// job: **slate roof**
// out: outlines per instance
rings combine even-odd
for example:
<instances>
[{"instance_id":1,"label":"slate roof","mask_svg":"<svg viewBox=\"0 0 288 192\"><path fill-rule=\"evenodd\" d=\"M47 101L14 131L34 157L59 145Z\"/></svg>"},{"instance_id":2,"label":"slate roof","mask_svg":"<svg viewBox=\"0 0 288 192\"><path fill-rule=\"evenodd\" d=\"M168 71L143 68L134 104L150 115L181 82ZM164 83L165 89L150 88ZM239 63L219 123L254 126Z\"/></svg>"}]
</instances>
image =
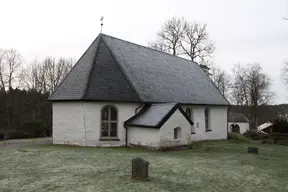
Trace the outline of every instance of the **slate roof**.
<instances>
[{"instance_id":1,"label":"slate roof","mask_svg":"<svg viewBox=\"0 0 288 192\"><path fill-rule=\"evenodd\" d=\"M198 64L185 59L151 49L143 46L102 34L100 34L74 66L71 71L61 83L49 99L53 101L75 100L112 101L143 102L146 103L171 103L194 104L229 105L228 101L225 99L209 78L199 66Z\"/></svg>"},{"instance_id":2,"label":"slate roof","mask_svg":"<svg viewBox=\"0 0 288 192\"><path fill-rule=\"evenodd\" d=\"M179 104L173 103L159 103L157 104L147 104L135 115L126 121L124 123L125 126L146 127L151 128L161 128L164 123L170 118L177 109L181 110L180 111L190 124L193 125L193 123L191 120L184 111Z\"/></svg>"},{"instance_id":3,"label":"slate roof","mask_svg":"<svg viewBox=\"0 0 288 192\"><path fill-rule=\"evenodd\" d=\"M228 122L249 122L249 119L242 113L229 113L228 118Z\"/></svg>"}]
</instances>

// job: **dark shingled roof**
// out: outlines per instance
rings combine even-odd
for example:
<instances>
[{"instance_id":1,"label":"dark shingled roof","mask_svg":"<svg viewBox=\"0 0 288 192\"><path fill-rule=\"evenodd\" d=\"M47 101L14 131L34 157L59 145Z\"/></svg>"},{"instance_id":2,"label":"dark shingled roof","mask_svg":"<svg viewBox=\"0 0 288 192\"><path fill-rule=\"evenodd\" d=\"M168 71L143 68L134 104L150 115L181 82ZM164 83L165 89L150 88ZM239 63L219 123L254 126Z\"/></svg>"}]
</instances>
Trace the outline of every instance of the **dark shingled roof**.
<instances>
[{"instance_id":1,"label":"dark shingled roof","mask_svg":"<svg viewBox=\"0 0 288 192\"><path fill-rule=\"evenodd\" d=\"M249 122L249 119L242 113L229 113L228 118L228 122Z\"/></svg>"},{"instance_id":2,"label":"dark shingled roof","mask_svg":"<svg viewBox=\"0 0 288 192\"><path fill-rule=\"evenodd\" d=\"M173 103L161 103L157 104L148 104L143 107L138 113L123 123L126 126L144 127L151 128L161 128L164 123L170 118L177 109L179 109L179 110L191 125L193 125L193 123L191 120L184 111L179 104Z\"/></svg>"},{"instance_id":3,"label":"dark shingled roof","mask_svg":"<svg viewBox=\"0 0 288 192\"><path fill-rule=\"evenodd\" d=\"M222 105L230 105L227 101L200 67L197 63L165 53L160 52L146 47L105 35L101 33L87 50L49 99L53 101L74 100L114 101L142 102L153 103L157 102L164 103L201 104Z\"/></svg>"}]
</instances>

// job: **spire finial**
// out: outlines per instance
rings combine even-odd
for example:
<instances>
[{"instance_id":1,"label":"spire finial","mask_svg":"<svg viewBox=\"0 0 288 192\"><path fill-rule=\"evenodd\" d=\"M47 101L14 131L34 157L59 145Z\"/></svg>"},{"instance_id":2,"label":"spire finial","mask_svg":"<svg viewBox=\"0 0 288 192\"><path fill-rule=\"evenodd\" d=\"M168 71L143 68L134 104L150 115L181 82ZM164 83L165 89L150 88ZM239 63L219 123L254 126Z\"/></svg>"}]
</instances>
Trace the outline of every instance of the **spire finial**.
<instances>
[{"instance_id":1,"label":"spire finial","mask_svg":"<svg viewBox=\"0 0 288 192\"><path fill-rule=\"evenodd\" d=\"M101 23L101 32L99 33L102 33L103 23L103 21L104 17L102 15L100 19Z\"/></svg>"}]
</instances>

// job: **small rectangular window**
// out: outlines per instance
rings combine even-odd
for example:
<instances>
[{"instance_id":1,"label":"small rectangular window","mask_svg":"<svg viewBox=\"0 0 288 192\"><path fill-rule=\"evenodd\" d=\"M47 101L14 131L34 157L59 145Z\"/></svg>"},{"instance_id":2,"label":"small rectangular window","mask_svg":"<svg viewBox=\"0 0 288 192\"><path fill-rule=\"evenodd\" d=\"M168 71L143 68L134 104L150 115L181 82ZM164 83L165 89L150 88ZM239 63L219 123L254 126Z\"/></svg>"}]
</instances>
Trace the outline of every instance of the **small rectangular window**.
<instances>
[{"instance_id":1,"label":"small rectangular window","mask_svg":"<svg viewBox=\"0 0 288 192\"><path fill-rule=\"evenodd\" d=\"M177 132L177 128L174 128L174 139L177 139L178 137Z\"/></svg>"},{"instance_id":2,"label":"small rectangular window","mask_svg":"<svg viewBox=\"0 0 288 192\"><path fill-rule=\"evenodd\" d=\"M175 128L174 129L174 139L179 139L181 136L181 128L179 127Z\"/></svg>"},{"instance_id":3,"label":"small rectangular window","mask_svg":"<svg viewBox=\"0 0 288 192\"><path fill-rule=\"evenodd\" d=\"M192 125L191 128L191 133L195 133L195 125Z\"/></svg>"}]
</instances>

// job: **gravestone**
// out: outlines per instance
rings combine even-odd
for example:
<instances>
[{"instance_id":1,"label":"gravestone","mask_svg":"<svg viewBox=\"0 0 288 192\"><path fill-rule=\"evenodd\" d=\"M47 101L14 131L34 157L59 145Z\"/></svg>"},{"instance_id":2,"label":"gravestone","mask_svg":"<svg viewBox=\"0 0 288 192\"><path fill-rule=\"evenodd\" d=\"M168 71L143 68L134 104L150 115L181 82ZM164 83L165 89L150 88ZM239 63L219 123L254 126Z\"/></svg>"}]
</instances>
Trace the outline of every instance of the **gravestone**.
<instances>
[{"instance_id":1,"label":"gravestone","mask_svg":"<svg viewBox=\"0 0 288 192\"><path fill-rule=\"evenodd\" d=\"M138 157L136 158L131 161L132 165L132 177L133 179L144 180L148 180L148 167L150 163L142 158L140 157Z\"/></svg>"},{"instance_id":2,"label":"gravestone","mask_svg":"<svg viewBox=\"0 0 288 192\"><path fill-rule=\"evenodd\" d=\"M257 154L259 153L259 149L256 147L248 147L248 153L252 153Z\"/></svg>"}]
</instances>

